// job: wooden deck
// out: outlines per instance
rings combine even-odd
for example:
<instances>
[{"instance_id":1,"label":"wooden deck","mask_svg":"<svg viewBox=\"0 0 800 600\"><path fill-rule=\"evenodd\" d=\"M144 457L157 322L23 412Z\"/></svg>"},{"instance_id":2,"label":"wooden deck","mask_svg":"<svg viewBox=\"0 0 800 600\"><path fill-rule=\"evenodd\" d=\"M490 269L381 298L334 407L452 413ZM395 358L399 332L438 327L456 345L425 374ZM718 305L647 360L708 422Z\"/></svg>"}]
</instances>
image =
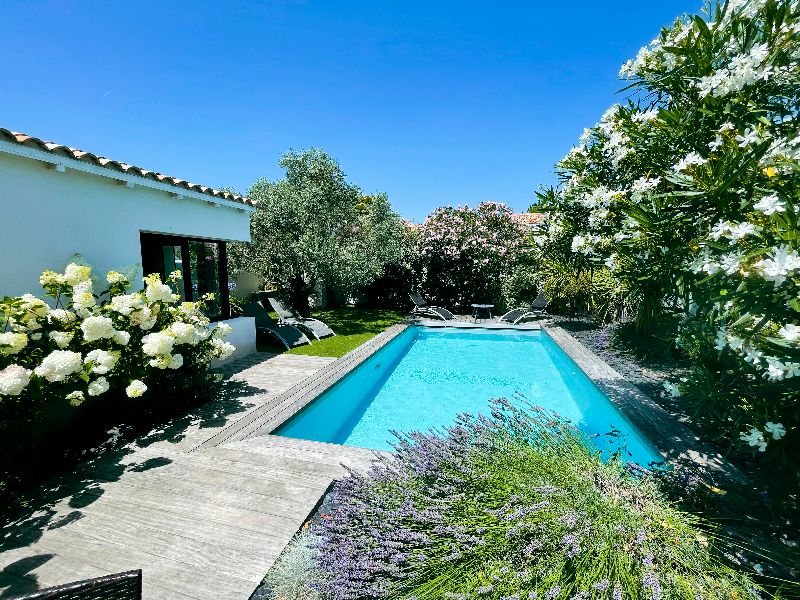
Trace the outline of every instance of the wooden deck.
<instances>
[{"instance_id":1,"label":"wooden deck","mask_svg":"<svg viewBox=\"0 0 800 600\"><path fill-rule=\"evenodd\" d=\"M119 450L108 453L45 487L40 507L25 518L4 528L0 556L0 598L75 580L137 568L143 569L144 599L247 599L287 543L313 510L334 479L345 473L340 462L359 469L367 467L374 455L368 450L270 436L236 440L219 439L220 444L203 443L274 400L294 385L328 366L334 359L260 353L232 363L222 369L228 376L223 397Z\"/></svg>"}]
</instances>

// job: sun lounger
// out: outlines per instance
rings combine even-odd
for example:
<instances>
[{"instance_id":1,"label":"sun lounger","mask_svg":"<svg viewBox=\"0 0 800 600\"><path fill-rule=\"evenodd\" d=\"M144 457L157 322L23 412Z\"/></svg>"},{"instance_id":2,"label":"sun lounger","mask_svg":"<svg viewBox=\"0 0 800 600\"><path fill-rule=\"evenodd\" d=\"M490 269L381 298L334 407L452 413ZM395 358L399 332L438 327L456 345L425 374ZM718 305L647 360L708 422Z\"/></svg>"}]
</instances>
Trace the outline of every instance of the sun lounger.
<instances>
[{"instance_id":1,"label":"sun lounger","mask_svg":"<svg viewBox=\"0 0 800 600\"><path fill-rule=\"evenodd\" d=\"M309 338L299 328L286 324L279 324L274 321L267 310L263 306L257 302L250 302L243 307L244 316L255 317L257 331L269 334L280 342L286 349L306 344L311 344Z\"/></svg>"},{"instance_id":2,"label":"sun lounger","mask_svg":"<svg viewBox=\"0 0 800 600\"><path fill-rule=\"evenodd\" d=\"M414 292L409 292L409 296L415 306L411 313L421 317L445 320L445 321L455 319L455 316L447 309L430 305L422 296Z\"/></svg>"},{"instance_id":3,"label":"sun lounger","mask_svg":"<svg viewBox=\"0 0 800 600\"><path fill-rule=\"evenodd\" d=\"M323 322L317 319L303 317L287 303L275 297L270 296L268 299L270 304L278 315L282 325L290 325L301 329L310 334L317 339L335 335L335 332Z\"/></svg>"}]
</instances>

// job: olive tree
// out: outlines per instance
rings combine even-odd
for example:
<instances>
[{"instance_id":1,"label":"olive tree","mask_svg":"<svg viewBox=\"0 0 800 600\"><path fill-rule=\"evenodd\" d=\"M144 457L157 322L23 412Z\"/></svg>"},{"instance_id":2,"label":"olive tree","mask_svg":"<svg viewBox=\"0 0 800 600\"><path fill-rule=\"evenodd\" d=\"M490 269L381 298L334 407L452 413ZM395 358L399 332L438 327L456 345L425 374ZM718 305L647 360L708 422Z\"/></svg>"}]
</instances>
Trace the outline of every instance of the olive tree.
<instances>
[{"instance_id":1,"label":"olive tree","mask_svg":"<svg viewBox=\"0 0 800 600\"><path fill-rule=\"evenodd\" d=\"M333 289L337 295L344 296L369 283L382 273L386 264L398 260L402 252L403 223L400 217L394 212L386 195L381 193L366 196L358 186L347 181L344 173L335 159L317 148L300 152L290 151L282 157L280 164L285 170L285 177L276 181L261 179L255 182L248 191L248 196L258 204L251 218L251 243L234 244L231 250L231 262L234 270L251 272L290 295L292 301L299 310L308 310L308 296L319 286Z\"/></svg>"}]
</instances>

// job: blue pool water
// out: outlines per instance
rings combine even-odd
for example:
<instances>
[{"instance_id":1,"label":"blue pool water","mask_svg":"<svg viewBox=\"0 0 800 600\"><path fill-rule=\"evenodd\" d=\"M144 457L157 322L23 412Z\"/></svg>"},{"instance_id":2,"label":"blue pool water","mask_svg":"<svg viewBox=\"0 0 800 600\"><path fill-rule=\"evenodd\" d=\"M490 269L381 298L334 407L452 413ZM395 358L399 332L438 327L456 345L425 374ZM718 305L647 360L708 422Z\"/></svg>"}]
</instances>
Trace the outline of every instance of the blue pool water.
<instances>
[{"instance_id":1,"label":"blue pool water","mask_svg":"<svg viewBox=\"0 0 800 600\"><path fill-rule=\"evenodd\" d=\"M490 398L503 397L513 400L515 393L522 394L529 402L552 410L572 421L588 434L604 434L617 429L621 434L619 438L599 437L594 440L601 450L612 451L624 444L631 460L643 466L661 459L659 454L545 333L533 330L434 328L417 326L409 328L272 433L279 435L390 451L393 438L389 430L404 431L423 430L453 423L457 415L464 412L488 414Z\"/></svg>"}]
</instances>

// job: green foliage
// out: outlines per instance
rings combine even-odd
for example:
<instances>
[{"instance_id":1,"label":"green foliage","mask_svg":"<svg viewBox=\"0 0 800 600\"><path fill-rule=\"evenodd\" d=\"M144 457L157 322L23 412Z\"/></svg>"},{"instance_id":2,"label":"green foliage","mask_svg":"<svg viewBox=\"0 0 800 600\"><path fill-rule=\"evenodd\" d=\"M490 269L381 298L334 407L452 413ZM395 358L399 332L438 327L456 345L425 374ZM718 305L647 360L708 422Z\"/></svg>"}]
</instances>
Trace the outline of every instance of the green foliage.
<instances>
[{"instance_id":1,"label":"green foliage","mask_svg":"<svg viewBox=\"0 0 800 600\"><path fill-rule=\"evenodd\" d=\"M356 185L349 183L337 162L321 150L313 149L302 152L288 152L279 162L286 172L285 177L277 181L259 180L248 190L248 196L257 202L257 208L251 219L251 242L246 244L232 244L229 258L235 270L250 271L292 296L293 303L300 309L308 308L308 295L318 286L330 287L345 297L380 276L387 264L398 261L402 252L403 222L393 210L385 194L364 195Z\"/></svg>"}]
</instances>

